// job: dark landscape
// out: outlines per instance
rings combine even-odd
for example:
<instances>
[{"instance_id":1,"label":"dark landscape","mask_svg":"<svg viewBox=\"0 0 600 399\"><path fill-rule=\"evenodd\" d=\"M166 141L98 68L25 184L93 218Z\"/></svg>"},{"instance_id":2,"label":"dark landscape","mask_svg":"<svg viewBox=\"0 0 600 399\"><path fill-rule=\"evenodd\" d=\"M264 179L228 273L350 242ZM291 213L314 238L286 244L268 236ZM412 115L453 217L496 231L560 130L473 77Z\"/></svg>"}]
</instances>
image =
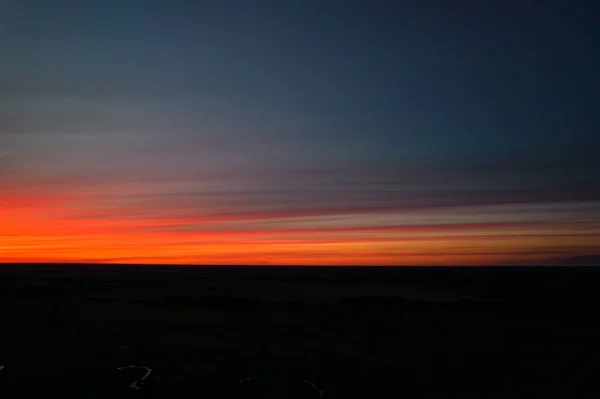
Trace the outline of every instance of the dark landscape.
<instances>
[{"instance_id":1,"label":"dark landscape","mask_svg":"<svg viewBox=\"0 0 600 399\"><path fill-rule=\"evenodd\" d=\"M600 393L595 364L600 354L600 320L598 316L600 269L593 267L218 267L105 265L1 265L0 269L0 306L1 316L0 377L2 389L25 394L29 391L75 397L237 397L245 397L235 382L259 374L274 379L307 379L323 390L323 397L440 397L454 394L473 397L544 396L594 397ZM137 370L116 370L123 365L137 365L153 369L138 391L129 386L144 373ZM315 392L295 390L292 397L314 397Z\"/></svg>"}]
</instances>

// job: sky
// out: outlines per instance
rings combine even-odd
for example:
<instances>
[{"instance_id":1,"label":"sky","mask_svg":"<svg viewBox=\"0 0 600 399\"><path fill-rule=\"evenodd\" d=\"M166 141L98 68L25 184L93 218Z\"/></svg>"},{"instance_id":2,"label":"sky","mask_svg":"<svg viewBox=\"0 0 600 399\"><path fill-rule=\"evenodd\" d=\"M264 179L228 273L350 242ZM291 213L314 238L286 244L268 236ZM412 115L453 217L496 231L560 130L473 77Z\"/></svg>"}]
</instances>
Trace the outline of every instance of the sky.
<instances>
[{"instance_id":1,"label":"sky","mask_svg":"<svg viewBox=\"0 0 600 399\"><path fill-rule=\"evenodd\" d=\"M600 254L600 117L600 30L597 26L598 7L591 1L353 0L0 0L0 262L69 262L264 265L458 265L527 264L545 259Z\"/></svg>"}]
</instances>

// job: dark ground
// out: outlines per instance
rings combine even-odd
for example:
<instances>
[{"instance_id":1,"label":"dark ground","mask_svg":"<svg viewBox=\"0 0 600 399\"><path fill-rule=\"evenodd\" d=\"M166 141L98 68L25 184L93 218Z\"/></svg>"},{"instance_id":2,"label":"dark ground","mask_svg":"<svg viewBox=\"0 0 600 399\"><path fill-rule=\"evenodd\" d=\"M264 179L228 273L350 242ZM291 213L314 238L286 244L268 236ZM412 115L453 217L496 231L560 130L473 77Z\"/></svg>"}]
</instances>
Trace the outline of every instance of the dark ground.
<instances>
[{"instance_id":1,"label":"dark ground","mask_svg":"<svg viewBox=\"0 0 600 399\"><path fill-rule=\"evenodd\" d=\"M60 265L0 265L0 366L0 390L17 391L23 396L36 393L83 397L242 397L235 384L239 379L257 375L311 380L325 391L323 398L373 398L465 396L470 397L597 397L600 393L596 362L600 357L600 289L600 268L505 267L501 268L381 268L179 267ZM116 370L117 365L134 364L153 368L152 374L138 392L127 387L141 372ZM402 296L406 290L445 294L450 300L443 303L427 297ZM316 392L286 385L293 392L279 397L307 397Z\"/></svg>"}]
</instances>

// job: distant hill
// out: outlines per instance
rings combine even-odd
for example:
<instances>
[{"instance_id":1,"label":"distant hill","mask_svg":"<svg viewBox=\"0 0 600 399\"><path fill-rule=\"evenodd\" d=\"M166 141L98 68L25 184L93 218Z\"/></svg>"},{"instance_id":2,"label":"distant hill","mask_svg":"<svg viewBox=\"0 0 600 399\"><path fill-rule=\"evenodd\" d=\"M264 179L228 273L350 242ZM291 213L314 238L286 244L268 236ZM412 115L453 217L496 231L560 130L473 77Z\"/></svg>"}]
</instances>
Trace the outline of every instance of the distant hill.
<instances>
[{"instance_id":1,"label":"distant hill","mask_svg":"<svg viewBox=\"0 0 600 399\"><path fill-rule=\"evenodd\" d=\"M539 266L600 266L600 254L595 254L591 255L587 255L567 258L557 259L540 262Z\"/></svg>"}]
</instances>

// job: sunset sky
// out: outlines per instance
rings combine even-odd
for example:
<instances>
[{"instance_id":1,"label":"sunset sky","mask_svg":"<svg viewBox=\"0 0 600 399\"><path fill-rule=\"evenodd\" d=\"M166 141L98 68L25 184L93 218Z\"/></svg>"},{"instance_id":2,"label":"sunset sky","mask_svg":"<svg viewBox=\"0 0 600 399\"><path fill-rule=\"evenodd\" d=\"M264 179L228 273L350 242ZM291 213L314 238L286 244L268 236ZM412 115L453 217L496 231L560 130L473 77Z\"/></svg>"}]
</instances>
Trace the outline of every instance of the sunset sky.
<instances>
[{"instance_id":1,"label":"sunset sky","mask_svg":"<svg viewBox=\"0 0 600 399\"><path fill-rule=\"evenodd\" d=\"M594 2L514 0L496 1L254 0L2 0L0 10L0 262L69 262L296 265L455 265L526 264L546 259L600 253L600 36Z\"/></svg>"}]
</instances>

